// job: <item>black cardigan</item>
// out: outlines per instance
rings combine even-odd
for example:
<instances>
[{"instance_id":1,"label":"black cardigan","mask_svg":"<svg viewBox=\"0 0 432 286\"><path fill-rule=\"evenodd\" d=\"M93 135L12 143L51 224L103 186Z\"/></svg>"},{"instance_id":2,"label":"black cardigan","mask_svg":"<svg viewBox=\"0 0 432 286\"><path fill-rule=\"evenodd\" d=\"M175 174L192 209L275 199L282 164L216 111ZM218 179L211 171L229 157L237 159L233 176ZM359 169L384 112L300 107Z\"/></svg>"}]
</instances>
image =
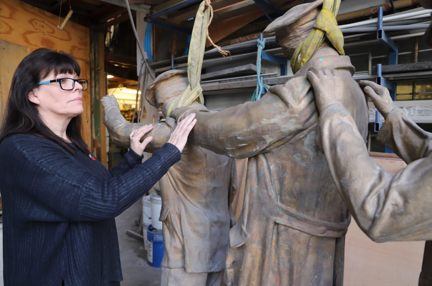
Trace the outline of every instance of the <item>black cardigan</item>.
<instances>
[{"instance_id":1,"label":"black cardigan","mask_svg":"<svg viewBox=\"0 0 432 286\"><path fill-rule=\"evenodd\" d=\"M122 278L116 229L114 218L147 192L182 155L174 145L166 144L144 163L140 164L140 157L131 151L126 154L123 162L109 173L98 161L93 160L89 155L78 150L72 155L59 145L47 139L38 136L21 134L9 136L0 143L0 189L3 201L4 247L4 286L60 286L63 279L66 286L95 286L118 285Z\"/></svg>"}]
</instances>

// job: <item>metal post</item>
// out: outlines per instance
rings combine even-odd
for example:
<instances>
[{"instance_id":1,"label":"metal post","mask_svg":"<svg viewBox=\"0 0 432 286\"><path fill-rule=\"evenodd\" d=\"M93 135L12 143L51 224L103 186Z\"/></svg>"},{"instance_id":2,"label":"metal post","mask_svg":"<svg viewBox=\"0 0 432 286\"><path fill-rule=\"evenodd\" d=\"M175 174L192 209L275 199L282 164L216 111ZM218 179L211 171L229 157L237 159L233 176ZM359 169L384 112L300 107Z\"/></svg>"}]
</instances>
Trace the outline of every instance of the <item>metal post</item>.
<instances>
[{"instance_id":1,"label":"metal post","mask_svg":"<svg viewBox=\"0 0 432 286\"><path fill-rule=\"evenodd\" d=\"M267 61L269 62L276 63L280 65L280 71L281 75L287 75L287 60L285 57L277 56L271 54L267 52L263 51L262 54L262 59Z\"/></svg>"},{"instance_id":2,"label":"metal post","mask_svg":"<svg viewBox=\"0 0 432 286\"><path fill-rule=\"evenodd\" d=\"M153 34L153 24L149 23L148 22L146 29L144 39L144 49L148 62L153 62L153 51L152 47L153 41L152 42Z\"/></svg>"},{"instance_id":3,"label":"metal post","mask_svg":"<svg viewBox=\"0 0 432 286\"><path fill-rule=\"evenodd\" d=\"M384 43L388 47L390 51L389 56L389 64L397 64L398 62L398 48L396 44L386 35L383 24L383 9L384 8L380 7L378 13L378 20L377 25L378 23L377 37L380 41Z\"/></svg>"},{"instance_id":4,"label":"metal post","mask_svg":"<svg viewBox=\"0 0 432 286\"><path fill-rule=\"evenodd\" d=\"M389 64L398 64L398 48L396 44L386 35L383 24L383 9L381 6L378 11L377 32L377 39L388 47L390 51L389 54ZM382 72L382 64L377 64L377 83L387 88L390 92L390 94L393 100L397 99L396 98L396 87L395 83L389 81L384 78ZM375 118L374 131L376 132L380 129L382 125L381 118L377 110L376 112ZM386 152L391 151L391 150L386 148Z\"/></svg>"}]
</instances>

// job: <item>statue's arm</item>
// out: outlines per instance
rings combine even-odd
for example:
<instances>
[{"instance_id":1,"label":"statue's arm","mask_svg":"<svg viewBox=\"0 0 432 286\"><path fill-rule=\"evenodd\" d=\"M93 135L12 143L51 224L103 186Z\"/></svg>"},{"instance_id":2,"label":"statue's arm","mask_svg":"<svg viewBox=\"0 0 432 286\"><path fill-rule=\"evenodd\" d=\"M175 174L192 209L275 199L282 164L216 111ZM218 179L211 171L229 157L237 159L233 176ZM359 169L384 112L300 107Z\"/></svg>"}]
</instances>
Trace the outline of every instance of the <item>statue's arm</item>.
<instances>
[{"instance_id":1,"label":"statue's arm","mask_svg":"<svg viewBox=\"0 0 432 286\"><path fill-rule=\"evenodd\" d=\"M411 163L404 169L395 174L386 172L370 158L363 139L359 133L352 118L342 105L331 105L321 113L320 124L324 151L334 180L347 203L352 214L364 232L375 241L408 240L432 240L432 193L431 189L432 183L432 156L429 154L425 157Z\"/></svg>"},{"instance_id":2,"label":"statue's arm","mask_svg":"<svg viewBox=\"0 0 432 286\"><path fill-rule=\"evenodd\" d=\"M139 128L145 124L141 123L130 123L121 115L120 108L115 97L113 96L104 96L101 100L102 105L104 109L104 122L109 132L110 138L114 143L120 146L128 147L130 143L129 136L133 129Z\"/></svg>"},{"instance_id":3,"label":"statue's arm","mask_svg":"<svg viewBox=\"0 0 432 286\"><path fill-rule=\"evenodd\" d=\"M165 120L157 123L153 125L153 130L146 136L151 136L153 137L152 141L148 144L145 150L147 152L153 153L155 151L161 147L166 143L167 143L170 137L171 133L175 128L176 124L174 119L172 118L168 118Z\"/></svg>"},{"instance_id":4,"label":"statue's arm","mask_svg":"<svg viewBox=\"0 0 432 286\"><path fill-rule=\"evenodd\" d=\"M144 123L130 123L123 117L116 99L112 96L104 96L101 101L104 108L104 118L105 124L110 134L111 139L117 144L125 147L129 146L129 136L133 129L141 127ZM152 152L158 149L167 142L176 125L174 118L168 118L164 121L154 124L152 132L151 132L145 136L152 136L153 140L147 145L146 150L148 152Z\"/></svg>"},{"instance_id":5,"label":"statue's arm","mask_svg":"<svg viewBox=\"0 0 432 286\"><path fill-rule=\"evenodd\" d=\"M394 108L388 115L384 124L378 135L379 140L393 149L404 161L408 163L428 155L432 152L432 134L421 129L417 124L404 114L402 110L398 108Z\"/></svg>"},{"instance_id":6,"label":"statue's arm","mask_svg":"<svg viewBox=\"0 0 432 286\"><path fill-rule=\"evenodd\" d=\"M275 87L260 100L255 102L249 102L228 108L221 111L194 111L189 108L184 108L174 111L174 117L189 112L197 112L197 123L191 133L192 141L196 144L220 154L224 154L236 158L244 158L253 156L277 144L281 140L288 141L300 132L310 127L316 120L316 113L312 95L309 91L310 87L306 82L300 90L295 88L291 89L287 85Z\"/></svg>"}]
</instances>

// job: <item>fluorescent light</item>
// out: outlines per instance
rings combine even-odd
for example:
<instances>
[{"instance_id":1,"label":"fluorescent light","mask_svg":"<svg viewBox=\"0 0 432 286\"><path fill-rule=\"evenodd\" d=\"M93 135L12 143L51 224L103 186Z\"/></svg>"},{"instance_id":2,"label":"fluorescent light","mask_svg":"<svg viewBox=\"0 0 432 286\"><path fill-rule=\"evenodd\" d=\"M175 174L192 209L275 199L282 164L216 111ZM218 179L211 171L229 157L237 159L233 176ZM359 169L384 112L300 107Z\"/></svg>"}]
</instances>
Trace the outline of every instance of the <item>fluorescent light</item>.
<instances>
[{"instance_id":1,"label":"fluorescent light","mask_svg":"<svg viewBox=\"0 0 432 286\"><path fill-rule=\"evenodd\" d=\"M110 74L107 74L107 79L111 79L115 77L114 76Z\"/></svg>"},{"instance_id":2,"label":"fluorescent light","mask_svg":"<svg viewBox=\"0 0 432 286\"><path fill-rule=\"evenodd\" d=\"M137 90L135 89L131 89L123 87L119 87L121 88L114 88L108 89L108 93L109 95L113 95L117 100L121 108L123 104L126 104L131 105L132 109L136 107L136 96ZM138 89L138 93L141 94L141 93Z\"/></svg>"}]
</instances>

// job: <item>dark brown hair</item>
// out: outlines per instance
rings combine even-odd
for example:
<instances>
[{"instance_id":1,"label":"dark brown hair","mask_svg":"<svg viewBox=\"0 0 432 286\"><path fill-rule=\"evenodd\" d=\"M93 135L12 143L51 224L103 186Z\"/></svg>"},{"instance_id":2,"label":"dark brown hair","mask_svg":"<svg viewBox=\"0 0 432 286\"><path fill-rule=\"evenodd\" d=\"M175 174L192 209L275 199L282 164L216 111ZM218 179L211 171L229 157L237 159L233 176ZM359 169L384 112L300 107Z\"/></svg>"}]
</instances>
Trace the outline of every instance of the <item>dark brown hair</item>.
<instances>
[{"instance_id":1,"label":"dark brown hair","mask_svg":"<svg viewBox=\"0 0 432 286\"><path fill-rule=\"evenodd\" d=\"M62 73L68 73L80 75L80 68L74 57L62 52L57 52L43 47L32 52L24 58L18 66L13 76L3 125L0 131L0 142L7 137L14 134L34 134L42 136L59 144L73 154L74 148L50 130L43 122L39 115L36 105L29 100L28 95L33 89L39 86L39 81L53 71L55 75ZM80 116L76 116L70 122L66 131L68 137L76 147L88 153L88 149L81 136L81 120Z\"/></svg>"}]
</instances>

